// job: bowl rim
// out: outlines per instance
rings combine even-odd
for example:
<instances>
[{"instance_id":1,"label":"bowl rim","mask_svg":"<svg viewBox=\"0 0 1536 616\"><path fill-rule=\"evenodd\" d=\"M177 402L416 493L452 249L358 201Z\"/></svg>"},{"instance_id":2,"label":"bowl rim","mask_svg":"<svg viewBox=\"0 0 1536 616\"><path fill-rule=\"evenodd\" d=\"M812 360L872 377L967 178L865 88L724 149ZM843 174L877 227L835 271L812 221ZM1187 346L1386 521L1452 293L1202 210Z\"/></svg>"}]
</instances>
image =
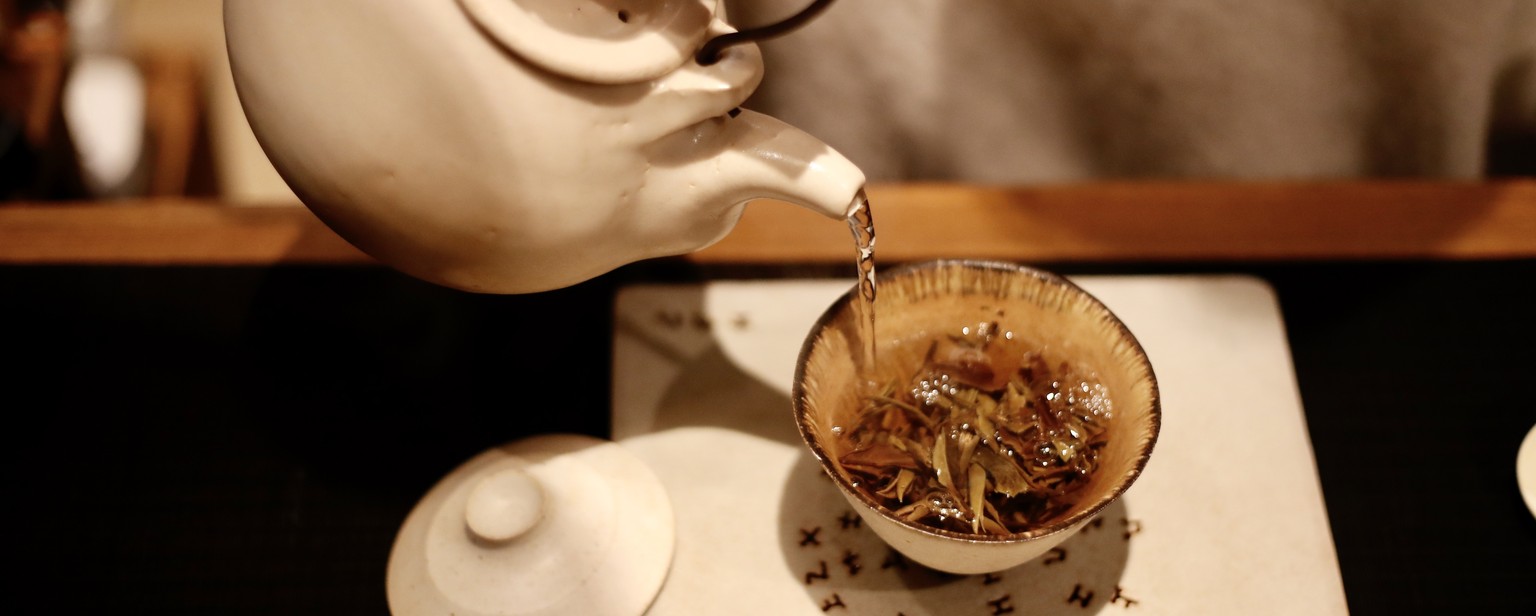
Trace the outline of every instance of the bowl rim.
<instances>
[{"instance_id":1,"label":"bowl rim","mask_svg":"<svg viewBox=\"0 0 1536 616\"><path fill-rule=\"evenodd\" d=\"M882 272L892 278L912 275L923 271L953 268L986 270L1031 276L1048 285L1055 285L1086 298L1101 309L1121 336L1131 344L1138 361L1146 371L1151 388L1149 406L1150 436L1142 446L1132 467L1110 491L1086 508L1040 527L1006 535L985 535L962 533L928 526L898 518L891 511L851 485L833 466L829 456L812 435L806 417L804 380L807 362L820 332L851 302L858 291L857 283L829 306L818 319L803 343L797 361L791 395L795 423L802 440L821 464L823 469L845 494L850 494L885 519L901 527L937 538L983 544L1009 544L1026 542L1068 531L1090 520L1126 492L1144 470L1161 432L1161 401L1159 385L1151 364L1140 342L1115 314L1097 298L1066 278L1040 269L1011 262L963 259L943 259L901 265Z\"/></svg>"}]
</instances>

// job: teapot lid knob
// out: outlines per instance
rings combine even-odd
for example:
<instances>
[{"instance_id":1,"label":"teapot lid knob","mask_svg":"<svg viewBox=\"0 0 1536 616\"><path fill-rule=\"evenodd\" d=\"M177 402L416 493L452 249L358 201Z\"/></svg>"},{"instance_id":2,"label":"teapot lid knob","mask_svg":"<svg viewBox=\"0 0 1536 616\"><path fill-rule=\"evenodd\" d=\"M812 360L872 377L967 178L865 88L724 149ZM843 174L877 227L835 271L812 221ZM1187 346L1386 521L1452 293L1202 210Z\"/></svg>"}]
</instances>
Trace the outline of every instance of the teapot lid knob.
<instances>
[{"instance_id":1,"label":"teapot lid knob","mask_svg":"<svg viewBox=\"0 0 1536 616\"><path fill-rule=\"evenodd\" d=\"M518 467L508 467L492 473L480 480L469 494L465 509L466 526L478 537L488 542L505 542L524 534L536 524L543 515L543 492L536 480Z\"/></svg>"}]
</instances>

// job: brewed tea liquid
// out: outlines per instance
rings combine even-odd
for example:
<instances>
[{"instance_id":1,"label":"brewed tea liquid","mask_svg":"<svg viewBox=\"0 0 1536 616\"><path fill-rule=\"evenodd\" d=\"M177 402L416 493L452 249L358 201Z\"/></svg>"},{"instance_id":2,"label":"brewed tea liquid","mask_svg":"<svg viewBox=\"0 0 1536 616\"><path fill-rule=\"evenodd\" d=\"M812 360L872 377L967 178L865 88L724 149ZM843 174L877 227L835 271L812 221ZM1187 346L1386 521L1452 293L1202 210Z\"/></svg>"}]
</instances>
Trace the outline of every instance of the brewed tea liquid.
<instances>
[{"instance_id":1,"label":"brewed tea liquid","mask_svg":"<svg viewBox=\"0 0 1536 616\"><path fill-rule=\"evenodd\" d=\"M902 519L959 533L989 535L1018 534L1056 520L1070 512L1098 466L1100 452L1107 444L1111 404L1107 390L1090 370L1042 350L1041 345L1018 338L997 322L985 322L913 339L886 338L874 376L876 385L864 392L855 415L835 429L837 460L855 487ZM924 358L910 365L898 365L891 357Z\"/></svg>"}]
</instances>

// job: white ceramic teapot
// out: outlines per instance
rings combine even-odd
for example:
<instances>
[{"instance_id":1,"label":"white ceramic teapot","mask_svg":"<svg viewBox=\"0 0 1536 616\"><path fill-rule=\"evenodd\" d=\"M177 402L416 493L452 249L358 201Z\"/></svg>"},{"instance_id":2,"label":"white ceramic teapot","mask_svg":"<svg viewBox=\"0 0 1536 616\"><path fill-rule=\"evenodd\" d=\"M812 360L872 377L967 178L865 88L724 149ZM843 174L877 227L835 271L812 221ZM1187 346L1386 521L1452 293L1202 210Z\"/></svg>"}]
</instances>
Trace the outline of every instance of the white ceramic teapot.
<instances>
[{"instance_id":1,"label":"white ceramic teapot","mask_svg":"<svg viewBox=\"0 0 1536 616\"><path fill-rule=\"evenodd\" d=\"M712 0L225 0L224 13L233 73L246 114L269 159L304 202L339 234L379 260L422 279L465 290L502 293L534 292L574 284L638 259L689 252L713 243L730 231L748 200L765 196L793 202L841 218L864 183L863 173L827 145L773 118L738 109L763 76L762 58L754 45L729 46L716 62L703 67L693 57L707 38L730 31Z\"/></svg>"}]
</instances>

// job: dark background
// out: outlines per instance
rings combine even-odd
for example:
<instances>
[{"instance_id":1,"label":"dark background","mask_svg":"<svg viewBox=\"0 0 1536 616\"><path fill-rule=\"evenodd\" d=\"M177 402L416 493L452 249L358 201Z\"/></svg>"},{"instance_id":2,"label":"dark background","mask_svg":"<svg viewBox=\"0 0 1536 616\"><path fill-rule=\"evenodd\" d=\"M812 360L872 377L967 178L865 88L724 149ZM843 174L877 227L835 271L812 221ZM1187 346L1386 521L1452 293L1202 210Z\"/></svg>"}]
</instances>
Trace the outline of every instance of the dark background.
<instances>
[{"instance_id":1,"label":"dark background","mask_svg":"<svg viewBox=\"0 0 1536 616\"><path fill-rule=\"evenodd\" d=\"M612 294L626 282L798 276L848 276L851 268L802 267L699 269L675 260L634 265L573 288L527 296L478 296L436 287L379 267L150 268L134 267L0 267L1 406L6 422L6 592L10 613L385 614L384 571L393 535L416 499L444 473L485 448L531 434L558 431L607 436ZM1261 276L1278 290L1352 614L1536 614L1536 525L1515 486L1514 458L1521 439L1536 422L1536 332L1531 301L1536 261L1458 263L1179 264L1128 268L1049 263L1064 274L1239 272Z\"/></svg>"}]
</instances>

